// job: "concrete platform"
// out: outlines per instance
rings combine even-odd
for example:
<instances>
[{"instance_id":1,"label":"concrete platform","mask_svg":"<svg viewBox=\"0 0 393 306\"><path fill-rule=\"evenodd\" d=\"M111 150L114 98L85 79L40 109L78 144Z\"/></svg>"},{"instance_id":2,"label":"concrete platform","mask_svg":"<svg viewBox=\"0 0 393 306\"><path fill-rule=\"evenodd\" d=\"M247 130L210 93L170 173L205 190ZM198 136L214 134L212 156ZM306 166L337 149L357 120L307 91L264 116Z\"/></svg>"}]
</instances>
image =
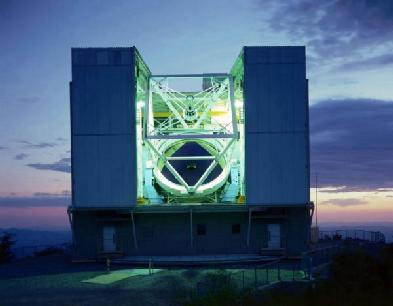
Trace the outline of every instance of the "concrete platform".
<instances>
[{"instance_id":1,"label":"concrete platform","mask_svg":"<svg viewBox=\"0 0 393 306\"><path fill-rule=\"evenodd\" d=\"M145 265L150 263L154 266L183 266L204 265L202 266L210 265L214 265L237 264L266 263L275 261L280 259L282 257L276 256L263 256L256 254L238 254L234 255L208 255L186 256L129 256L119 259L115 259L111 262L118 264L124 264Z\"/></svg>"}]
</instances>

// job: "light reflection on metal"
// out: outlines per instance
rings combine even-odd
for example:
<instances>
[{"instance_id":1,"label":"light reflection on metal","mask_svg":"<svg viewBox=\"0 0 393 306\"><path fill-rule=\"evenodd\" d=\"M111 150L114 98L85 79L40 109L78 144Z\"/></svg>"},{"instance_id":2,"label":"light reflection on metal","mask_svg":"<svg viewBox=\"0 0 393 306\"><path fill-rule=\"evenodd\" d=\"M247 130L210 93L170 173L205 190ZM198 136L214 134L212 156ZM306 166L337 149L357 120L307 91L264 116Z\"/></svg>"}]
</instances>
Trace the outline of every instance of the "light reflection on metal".
<instances>
[{"instance_id":1,"label":"light reflection on metal","mask_svg":"<svg viewBox=\"0 0 393 306\"><path fill-rule=\"evenodd\" d=\"M143 135L144 141L148 146L153 162L154 168L153 172L158 184L166 191L177 196L202 195L207 196L213 193L225 184L231 169L231 164L233 145L238 139L238 129L236 119L236 111L234 97L232 76L228 74L205 74L201 75L168 75L150 76L149 81L148 101L144 110L145 126ZM179 172L172 166L171 161L182 161L212 160L209 165L194 185L189 185ZM193 142L209 150L210 156L172 156L176 150L174 148L179 148L187 142ZM172 82L182 78L202 79L202 88L198 91L189 91L179 90L171 87ZM222 169L221 173L211 181L206 180L218 164ZM164 166L171 173L177 182L170 181L162 172ZM142 109L142 103L138 108Z\"/></svg>"}]
</instances>

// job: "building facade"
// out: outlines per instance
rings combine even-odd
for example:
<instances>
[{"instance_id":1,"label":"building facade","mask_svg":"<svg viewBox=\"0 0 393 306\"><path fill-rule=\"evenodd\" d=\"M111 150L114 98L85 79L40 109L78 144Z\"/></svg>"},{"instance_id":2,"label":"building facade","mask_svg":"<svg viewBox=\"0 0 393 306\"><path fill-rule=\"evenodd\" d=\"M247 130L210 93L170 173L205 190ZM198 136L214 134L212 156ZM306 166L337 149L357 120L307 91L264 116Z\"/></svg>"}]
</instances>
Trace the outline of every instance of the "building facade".
<instances>
[{"instance_id":1,"label":"building facade","mask_svg":"<svg viewBox=\"0 0 393 306\"><path fill-rule=\"evenodd\" d=\"M72 150L72 204L68 209L73 235L75 259L94 259L111 256L115 257L183 255L267 254L292 257L299 256L309 245L312 205L309 198L309 152L308 93L304 47L244 47L229 73L218 73L163 75L153 75L135 47L125 48L72 48L72 80L70 84Z\"/></svg>"}]
</instances>

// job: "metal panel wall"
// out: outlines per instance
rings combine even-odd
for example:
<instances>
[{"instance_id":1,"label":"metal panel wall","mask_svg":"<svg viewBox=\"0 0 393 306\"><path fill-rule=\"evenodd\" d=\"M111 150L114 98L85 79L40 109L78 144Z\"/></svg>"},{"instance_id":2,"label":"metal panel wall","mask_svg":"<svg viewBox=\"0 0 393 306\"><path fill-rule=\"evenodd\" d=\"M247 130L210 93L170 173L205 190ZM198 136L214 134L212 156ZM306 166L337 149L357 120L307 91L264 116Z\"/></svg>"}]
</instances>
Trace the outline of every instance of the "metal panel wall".
<instances>
[{"instance_id":1,"label":"metal panel wall","mask_svg":"<svg viewBox=\"0 0 393 306\"><path fill-rule=\"evenodd\" d=\"M245 151L246 202L251 205L266 204L300 204L309 202L308 114L308 107L305 68L305 47L244 47L244 67Z\"/></svg>"},{"instance_id":2,"label":"metal panel wall","mask_svg":"<svg viewBox=\"0 0 393 306\"><path fill-rule=\"evenodd\" d=\"M136 205L136 155L135 118L135 81L134 48L91 48L81 49L72 49L71 115L72 145L72 172L73 206L111 207Z\"/></svg>"},{"instance_id":3,"label":"metal panel wall","mask_svg":"<svg viewBox=\"0 0 393 306\"><path fill-rule=\"evenodd\" d=\"M130 219L120 218L112 216L119 221L106 221L100 218L96 211L81 212L77 211L73 213L75 234L76 256L82 258L96 258L97 245L97 239L92 239L92 237L102 238L102 226L116 226L117 230L119 249L124 251L125 256L134 255L155 255L160 256L187 255L244 254L256 254L268 246L268 239L267 230L268 224L281 224L281 244L288 256L298 256L308 248L309 212L306 207L286 209L284 215L282 210L270 210L251 219L251 223L249 243L247 247L248 233L248 212L219 213L215 212L197 213L193 211L192 242L191 247L190 224L190 213L134 213L137 249L134 244L132 223ZM199 224L205 225L206 231L205 235L198 235L197 230ZM240 232L236 234L231 233L234 224L240 225Z\"/></svg>"}]
</instances>

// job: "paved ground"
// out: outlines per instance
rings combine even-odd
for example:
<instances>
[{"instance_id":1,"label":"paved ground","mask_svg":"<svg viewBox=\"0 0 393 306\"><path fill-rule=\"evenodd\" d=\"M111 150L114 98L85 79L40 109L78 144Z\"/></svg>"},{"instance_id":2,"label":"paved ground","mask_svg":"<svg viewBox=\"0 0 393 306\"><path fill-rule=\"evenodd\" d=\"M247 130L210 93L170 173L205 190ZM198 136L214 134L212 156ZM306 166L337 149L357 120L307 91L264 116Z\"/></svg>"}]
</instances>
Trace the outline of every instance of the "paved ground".
<instances>
[{"instance_id":1,"label":"paved ground","mask_svg":"<svg viewBox=\"0 0 393 306\"><path fill-rule=\"evenodd\" d=\"M107 274L105 264L72 264L63 257L59 256L55 257L51 256L24 260L0 267L0 306L47 305L54 305L58 306L69 305L97 306L104 305L176 305L178 292L187 292L185 284L189 284L190 290L195 284L191 281L187 281L183 270L171 271L160 271L151 275L147 273L125 273L127 277L120 277L123 272L115 270L112 274ZM99 284L101 279L105 284Z\"/></svg>"},{"instance_id":2,"label":"paved ground","mask_svg":"<svg viewBox=\"0 0 393 306\"><path fill-rule=\"evenodd\" d=\"M173 306L182 305L185 300L194 295L200 294L214 286L214 282L222 282L228 274L238 287L255 287L257 278L257 286L266 283L266 277L271 283L277 281L278 275L277 270L255 269L251 267L245 268L234 268L222 270L212 269L164 269L156 270L127 268L122 266L114 267L113 272L107 274L105 264L72 264L68 258L58 255L27 259L0 266L0 306L27 305L54 305L58 306L69 305L97 306L104 305L169 305ZM300 279L304 278L304 274L300 271L293 271L284 267L280 270L281 278L289 280L293 278Z\"/></svg>"}]
</instances>

